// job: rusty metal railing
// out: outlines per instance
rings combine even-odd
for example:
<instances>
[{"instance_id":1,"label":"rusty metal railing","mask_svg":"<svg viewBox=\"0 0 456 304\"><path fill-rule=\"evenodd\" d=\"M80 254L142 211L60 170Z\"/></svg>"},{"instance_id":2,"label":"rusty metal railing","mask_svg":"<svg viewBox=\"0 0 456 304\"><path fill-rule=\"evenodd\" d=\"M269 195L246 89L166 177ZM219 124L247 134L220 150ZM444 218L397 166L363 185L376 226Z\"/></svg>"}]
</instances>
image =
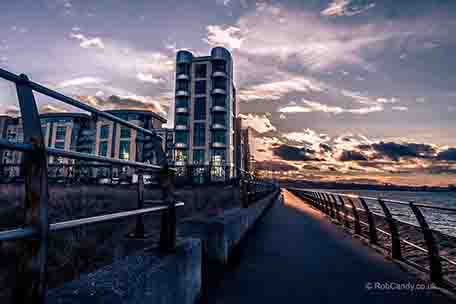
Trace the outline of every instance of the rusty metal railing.
<instances>
[{"instance_id":1,"label":"rusty metal railing","mask_svg":"<svg viewBox=\"0 0 456 304\"><path fill-rule=\"evenodd\" d=\"M449 273L444 271L442 266L443 262L456 269L456 258L441 255L439 244L436 239L436 233L444 234L430 228L428 221L424 215L423 210L445 211L456 215L456 208L449 208L411 202L338 193L296 188L286 188L291 192L304 199L314 207L325 213L333 220L342 224L356 235L363 236L363 226L367 229L365 236L372 245L380 246L379 235L386 236L389 241L388 247L391 258L411 265L430 274L428 279L440 286L455 288L455 282L448 277ZM419 227L424 241L424 247L412 241L401 236L401 225ZM423 267L410 259L404 257L403 247L408 246L419 252L426 254L427 258L427 267ZM401 206L410 210L416 219L417 225L399 219L393 215L391 205ZM378 228L380 221L384 221L386 229ZM379 207L375 209L381 210L383 214L372 210L375 205ZM367 204L368 200L372 204Z\"/></svg>"},{"instance_id":2,"label":"rusty metal railing","mask_svg":"<svg viewBox=\"0 0 456 304\"><path fill-rule=\"evenodd\" d=\"M176 240L176 208L185 205L180 202L175 202L173 194L173 170L165 165L160 155L164 155L160 145L157 149L160 161L158 165L125 160L115 159L89 154L46 147L43 137L38 109L33 92L40 93L82 110L132 129L152 137L157 136L153 130L148 130L59 93L31 81L23 74L19 76L4 70L0 69L0 77L15 83L23 126L24 139L22 143L11 142L6 140L0 140L0 149L14 150L23 152L23 160L22 164L25 190L25 213L23 227L0 232L0 241L17 241L20 254L18 258L17 278L13 292L13 303L44 303L47 289L47 274L49 239L50 233L73 229L78 227L123 219L132 217L136 219L136 226L131 236L143 239L145 230L143 219L144 215L158 212L162 213L160 240L161 249L168 252L174 249ZM49 223L48 208L49 197L48 184L48 156L56 156L64 158L123 166L129 166L135 169L138 175L137 192L137 209L61 222ZM161 205L144 208L144 183L143 176L145 172L157 173L160 178L163 196Z\"/></svg>"}]
</instances>

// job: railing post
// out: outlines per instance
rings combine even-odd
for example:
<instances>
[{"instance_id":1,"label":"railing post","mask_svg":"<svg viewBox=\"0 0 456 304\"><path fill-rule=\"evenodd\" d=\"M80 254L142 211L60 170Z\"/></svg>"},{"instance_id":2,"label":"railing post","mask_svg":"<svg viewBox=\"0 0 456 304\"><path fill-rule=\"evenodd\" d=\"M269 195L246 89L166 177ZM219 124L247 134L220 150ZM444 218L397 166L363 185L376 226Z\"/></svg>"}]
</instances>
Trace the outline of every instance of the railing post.
<instances>
[{"instance_id":1,"label":"railing post","mask_svg":"<svg viewBox=\"0 0 456 304\"><path fill-rule=\"evenodd\" d=\"M366 213L369 226L369 239L371 244L377 244L378 242L377 232L376 227L375 220L372 213L369 208L366 202L362 197L358 197L358 198L362 205L365 210Z\"/></svg>"},{"instance_id":2,"label":"railing post","mask_svg":"<svg viewBox=\"0 0 456 304\"><path fill-rule=\"evenodd\" d=\"M323 202L321 194L318 191L316 194L318 202L319 208L323 213L326 213L325 206L324 207L324 202Z\"/></svg>"},{"instance_id":3,"label":"railing post","mask_svg":"<svg viewBox=\"0 0 456 304\"><path fill-rule=\"evenodd\" d=\"M340 218L340 211L337 201L335 197L335 195L331 194L330 193L330 198L332 199L335 209L335 215L336 219L338 222L342 222Z\"/></svg>"},{"instance_id":4,"label":"railing post","mask_svg":"<svg viewBox=\"0 0 456 304\"><path fill-rule=\"evenodd\" d=\"M430 280L440 285L443 281L442 268L441 262L438 245L437 245L433 235L432 231L426 221L425 217L417 206L410 202L410 206L421 228L428 251L429 262L430 268Z\"/></svg>"},{"instance_id":5,"label":"railing post","mask_svg":"<svg viewBox=\"0 0 456 304\"><path fill-rule=\"evenodd\" d=\"M323 194L324 193L320 193L321 201L324 207L324 212L325 214L329 214L329 208L325 198Z\"/></svg>"},{"instance_id":6,"label":"railing post","mask_svg":"<svg viewBox=\"0 0 456 304\"><path fill-rule=\"evenodd\" d=\"M160 171L160 184L162 191L162 197L164 201L168 208L163 211L161 221L160 242L159 246L162 251L167 253L175 251L176 245L176 209L174 195L174 173L166 163Z\"/></svg>"},{"instance_id":7,"label":"railing post","mask_svg":"<svg viewBox=\"0 0 456 304\"><path fill-rule=\"evenodd\" d=\"M349 196L348 201L352 208L353 216L355 220L354 223L354 228L355 234L361 235L361 228L359 219L359 215L357 211L357 209L352 199Z\"/></svg>"},{"instance_id":8,"label":"railing post","mask_svg":"<svg viewBox=\"0 0 456 304\"><path fill-rule=\"evenodd\" d=\"M345 205L345 202L342 196L338 196L342 209L341 207L344 217L344 225L345 227L349 227L349 221L347 209Z\"/></svg>"},{"instance_id":9,"label":"railing post","mask_svg":"<svg viewBox=\"0 0 456 304\"><path fill-rule=\"evenodd\" d=\"M330 198L330 195L326 193L325 192L325 196L328 204L329 204L330 212L329 214L331 218L335 218L335 215L334 206Z\"/></svg>"},{"instance_id":10,"label":"railing post","mask_svg":"<svg viewBox=\"0 0 456 304\"><path fill-rule=\"evenodd\" d=\"M20 254L18 258L17 279L13 292L13 303L28 303L32 304L44 303L46 294L47 284L47 264L49 227L48 216L48 201L49 195L48 191L47 168L48 164L44 141L41 128L41 124L38 111L32 89L29 87L27 75L20 75L21 81L16 84L17 94L20 107L23 126L24 138L24 142L34 145L34 151L24 153L23 164L25 179L25 211L24 226L33 226L38 232L40 236L33 238L19 241Z\"/></svg>"},{"instance_id":11,"label":"railing post","mask_svg":"<svg viewBox=\"0 0 456 304\"><path fill-rule=\"evenodd\" d=\"M141 169L139 169L138 172L137 196L137 203L138 209L140 209L144 208L144 184L143 173ZM145 237L145 233L144 220L143 215L138 215L136 219L135 231L133 232L132 237L139 238L143 238Z\"/></svg>"},{"instance_id":12,"label":"railing post","mask_svg":"<svg viewBox=\"0 0 456 304\"><path fill-rule=\"evenodd\" d=\"M401 260L402 258L400 239L400 237L398 229L395 220L392 215L385 203L384 201L379 198L378 201L385 215L385 218L389 226L391 235L391 257L395 259Z\"/></svg>"}]
</instances>

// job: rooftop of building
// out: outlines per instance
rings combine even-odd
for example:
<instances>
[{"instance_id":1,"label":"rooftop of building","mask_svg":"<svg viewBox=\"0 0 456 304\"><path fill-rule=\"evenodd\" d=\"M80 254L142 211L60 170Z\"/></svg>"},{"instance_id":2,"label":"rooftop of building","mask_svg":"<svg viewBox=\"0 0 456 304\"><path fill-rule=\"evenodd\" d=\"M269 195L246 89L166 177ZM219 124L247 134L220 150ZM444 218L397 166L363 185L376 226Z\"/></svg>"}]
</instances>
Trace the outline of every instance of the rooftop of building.
<instances>
[{"instance_id":1,"label":"rooftop of building","mask_svg":"<svg viewBox=\"0 0 456 304\"><path fill-rule=\"evenodd\" d=\"M162 123L166 123L167 121L167 119L166 119L160 115L152 111L147 110L131 109L115 109L111 110L106 110L105 112L115 115L118 114L137 114L150 115L154 118L162 122Z\"/></svg>"}]
</instances>

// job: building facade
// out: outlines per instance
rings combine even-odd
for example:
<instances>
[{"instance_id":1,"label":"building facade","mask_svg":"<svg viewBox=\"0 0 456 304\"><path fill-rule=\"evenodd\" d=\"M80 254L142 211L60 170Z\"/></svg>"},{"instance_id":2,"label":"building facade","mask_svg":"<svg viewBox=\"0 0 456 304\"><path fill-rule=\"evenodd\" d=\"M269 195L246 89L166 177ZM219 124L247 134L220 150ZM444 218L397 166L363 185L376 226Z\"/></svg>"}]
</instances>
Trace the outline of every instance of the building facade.
<instances>
[{"instance_id":1,"label":"building facade","mask_svg":"<svg viewBox=\"0 0 456 304\"><path fill-rule=\"evenodd\" d=\"M48 113L40 115L42 131L46 147L91 154L112 158L142 162L156 163L156 158L155 148L152 152L147 151L147 138L141 133L108 120L81 113ZM165 136L159 143L164 147L169 147L172 140L168 130L161 128L167 120L151 111L129 110L112 110L106 112L149 130L160 129ZM20 118L14 118L6 116L0 116L0 137L13 142L23 142L22 122ZM49 157L49 174L50 178L72 177L76 174L77 162L71 159L56 157ZM16 177L20 175L20 165L22 161L22 152L5 150L0 153L2 177ZM129 168L112 168L101 163L85 162L83 167L83 174L93 178L118 176L122 173L131 174ZM149 155L146 160L144 155Z\"/></svg>"},{"instance_id":2,"label":"building facade","mask_svg":"<svg viewBox=\"0 0 456 304\"><path fill-rule=\"evenodd\" d=\"M233 61L229 51L220 47L212 48L210 56L198 57L187 51L178 51L176 59L175 119L174 158L176 167L209 167L211 177L224 179L236 176L235 143L235 122L238 112L235 87L233 81Z\"/></svg>"}]
</instances>

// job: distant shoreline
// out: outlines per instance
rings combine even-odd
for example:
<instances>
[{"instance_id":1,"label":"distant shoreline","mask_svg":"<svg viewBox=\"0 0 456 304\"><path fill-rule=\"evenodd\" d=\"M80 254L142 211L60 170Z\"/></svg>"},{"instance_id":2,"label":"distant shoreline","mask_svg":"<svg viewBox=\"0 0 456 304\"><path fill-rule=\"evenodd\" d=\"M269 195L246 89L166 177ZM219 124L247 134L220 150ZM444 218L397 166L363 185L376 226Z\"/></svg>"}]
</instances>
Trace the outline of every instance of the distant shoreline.
<instances>
[{"instance_id":1,"label":"distant shoreline","mask_svg":"<svg viewBox=\"0 0 456 304\"><path fill-rule=\"evenodd\" d=\"M413 186L391 185L376 185L368 184L346 183L324 182L300 181L291 181L287 180L278 182L283 186L289 185L293 187L303 188L324 189L357 190L364 190L387 191L402 191L425 192L456 192L456 186L441 187L429 186Z\"/></svg>"}]
</instances>

